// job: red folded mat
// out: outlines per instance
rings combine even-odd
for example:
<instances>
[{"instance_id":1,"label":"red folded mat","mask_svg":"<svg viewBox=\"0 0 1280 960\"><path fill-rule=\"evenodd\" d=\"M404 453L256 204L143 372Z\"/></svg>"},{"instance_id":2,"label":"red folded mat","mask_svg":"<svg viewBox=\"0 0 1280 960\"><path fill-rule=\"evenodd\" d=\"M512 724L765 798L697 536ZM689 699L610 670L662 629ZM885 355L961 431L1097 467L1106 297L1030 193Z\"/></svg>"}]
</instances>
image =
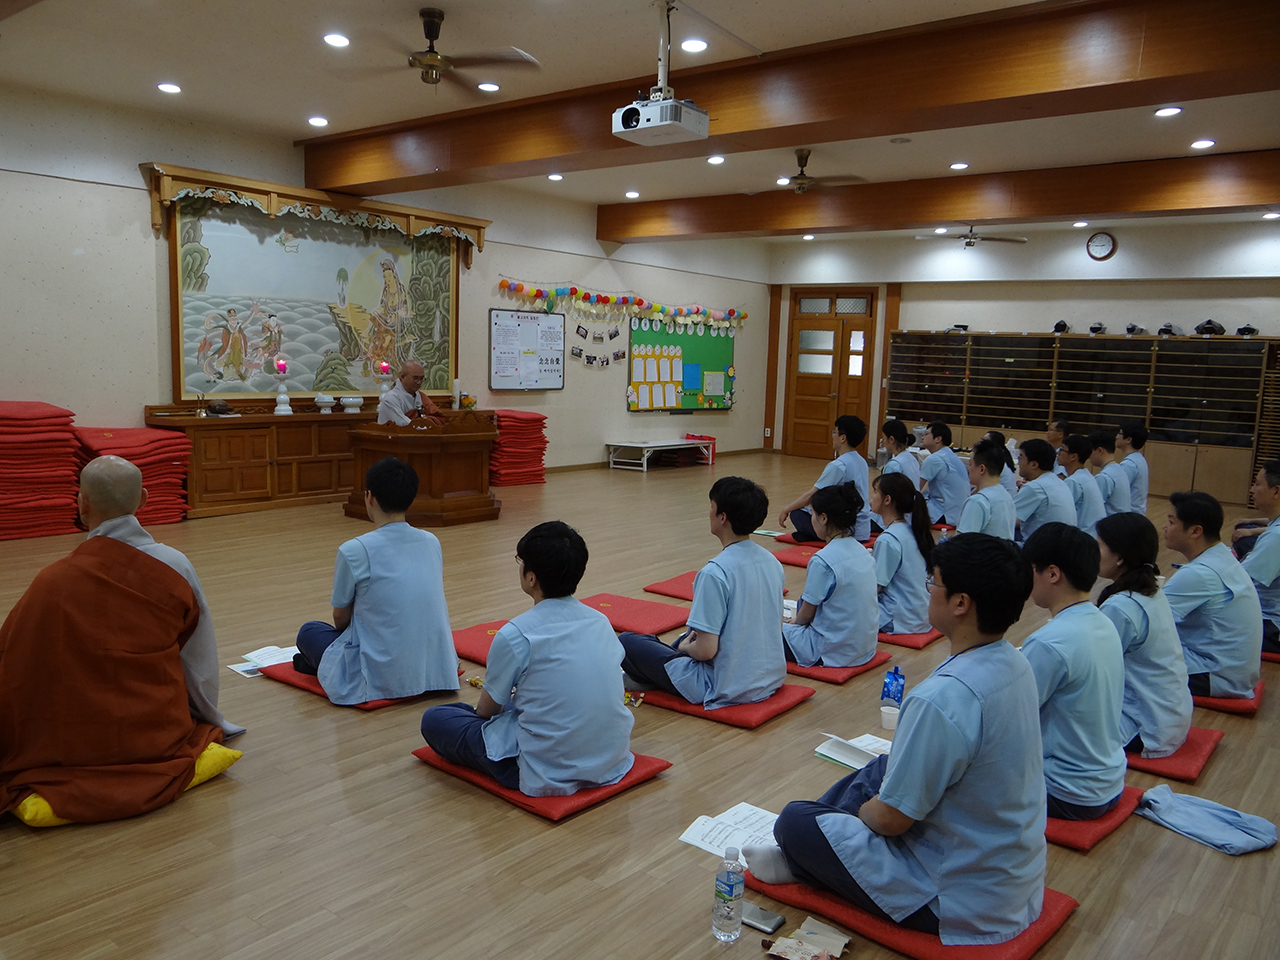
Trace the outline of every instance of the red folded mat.
<instances>
[{"instance_id":1,"label":"red folded mat","mask_svg":"<svg viewBox=\"0 0 1280 960\"><path fill-rule=\"evenodd\" d=\"M1086 821L1075 821L1049 817L1046 822L1045 836L1048 842L1073 849L1087 852L1103 838L1116 830L1136 809L1145 791L1126 785L1117 806L1102 817Z\"/></svg>"},{"instance_id":2,"label":"red folded mat","mask_svg":"<svg viewBox=\"0 0 1280 960\"><path fill-rule=\"evenodd\" d=\"M1194 782L1203 770L1217 745L1224 737L1224 731L1192 726L1183 745L1171 755L1160 758L1144 758L1137 754L1126 753L1128 768L1170 778Z\"/></svg>"},{"instance_id":3,"label":"red folded mat","mask_svg":"<svg viewBox=\"0 0 1280 960\"><path fill-rule=\"evenodd\" d=\"M890 660L893 655L884 651L878 651L867 663L853 667L803 666L793 662L787 662L787 670L789 674L836 684L842 684L854 677L872 670Z\"/></svg>"},{"instance_id":4,"label":"red folded mat","mask_svg":"<svg viewBox=\"0 0 1280 960\"><path fill-rule=\"evenodd\" d=\"M70 410L47 403L36 401L8 401L0 400L0 422L7 420L32 420L52 418L69 418L74 417L74 413Z\"/></svg>"},{"instance_id":5,"label":"red folded mat","mask_svg":"<svg viewBox=\"0 0 1280 960\"><path fill-rule=\"evenodd\" d=\"M850 930L915 960L1027 960L1059 930L1079 904L1071 897L1046 887L1041 915L1021 934L1001 944L948 946L943 944L938 936L910 930L890 921L877 918L832 893L799 883L778 885L764 883L747 871L745 875L746 885L780 902L831 920Z\"/></svg>"},{"instance_id":6,"label":"red folded mat","mask_svg":"<svg viewBox=\"0 0 1280 960\"><path fill-rule=\"evenodd\" d=\"M300 673L294 669L292 663L280 663L259 668L261 674L277 681L320 696L328 700L328 696L316 676ZM395 704L416 700L424 694L411 697L391 699L377 699L358 704L349 705L361 710L369 711Z\"/></svg>"},{"instance_id":7,"label":"red folded mat","mask_svg":"<svg viewBox=\"0 0 1280 960\"><path fill-rule=\"evenodd\" d=\"M581 600L582 603L604 613L615 630L657 635L685 625L689 613L689 609L670 604L632 598L606 593L602 593Z\"/></svg>"},{"instance_id":8,"label":"red folded mat","mask_svg":"<svg viewBox=\"0 0 1280 960\"><path fill-rule=\"evenodd\" d=\"M660 690L644 691L643 702L650 705L739 727L753 729L796 706L816 693L812 687L784 683L777 692L764 700L755 703L734 705L708 710L700 704L693 704L681 697Z\"/></svg>"},{"instance_id":9,"label":"red folded mat","mask_svg":"<svg viewBox=\"0 0 1280 960\"><path fill-rule=\"evenodd\" d=\"M1241 698L1224 698L1193 696L1193 703L1197 706L1222 712L1251 716L1256 714L1260 706L1265 689L1264 681L1260 679L1253 691L1253 699Z\"/></svg>"},{"instance_id":10,"label":"red folded mat","mask_svg":"<svg viewBox=\"0 0 1280 960\"><path fill-rule=\"evenodd\" d=\"M780 562L784 564L807 568L809 561L825 544L801 545L774 552L773 556Z\"/></svg>"},{"instance_id":11,"label":"red folded mat","mask_svg":"<svg viewBox=\"0 0 1280 960\"><path fill-rule=\"evenodd\" d=\"M505 620L495 620L452 632L455 649L459 656L479 664L486 665L488 653L494 636L509 621Z\"/></svg>"},{"instance_id":12,"label":"red folded mat","mask_svg":"<svg viewBox=\"0 0 1280 960\"><path fill-rule=\"evenodd\" d=\"M921 649L942 638L943 634L935 628L931 628L928 632L919 634L898 634L878 633L879 642L916 649Z\"/></svg>"},{"instance_id":13,"label":"red folded mat","mask_svg":"<svg viewBox=\"0 0 1280 960\"><path fill-rule=\"evenodd\" d=\"M1280 653L1266 651L1264 650L1261 654L1261 658L1263 661L1274 662L1280 662Z\"/></svg>"},{"instance_id":14,"label":"red folded mat","mask_svg":"<svg viewBox=\"0 0 1280 960\"><path fill-rule=\"evenodd\" d=\"M523 809L555 822L580 811L603 802L630 788L653 778L673 764L660 758L637 754L632 767L620 781L611 785L582 789L572 794L563 796L535 797L504 787L491 777L477 770L452 763L444 759L427 745L411 752L414 756L425 763L475 785L486 791Z\"/></svg>"}]
</instances>

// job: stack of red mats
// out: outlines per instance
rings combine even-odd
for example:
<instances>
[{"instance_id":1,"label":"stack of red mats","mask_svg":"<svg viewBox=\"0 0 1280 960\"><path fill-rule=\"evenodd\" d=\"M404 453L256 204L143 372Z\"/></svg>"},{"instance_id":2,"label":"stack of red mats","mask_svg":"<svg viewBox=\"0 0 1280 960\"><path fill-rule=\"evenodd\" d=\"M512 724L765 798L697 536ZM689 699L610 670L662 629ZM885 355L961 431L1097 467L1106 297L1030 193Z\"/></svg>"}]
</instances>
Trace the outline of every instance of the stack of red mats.
<instances>
[{"instance_id":1,"label":"stack of red mats","mask_svg":"<svg viewBox=\"0 0 1280 960\"><path fill-rule=\"evenodd\" d=\"M151 428L92 428L76 427L75 432L81 446L79 455L82 464L102 455L114 455L130 461L141 470L143 482L148 494L147 501L136 514L142 525L173 523L183 520L188 508L185 489L192 445L190 439L182 432Z\"/></svg>"},{"instance_id":2,"label":"stack of red mats","mask_svg":"<svg viewBox=\"0 0 1280 960\"><path fill-rule=\"evenodd\" d=\"M0 401L0 539L28 538L77 532L78 444L72 424L74 414L70 411L47 403L31 401Z\"/></svg>"},{"instance_id":3,"label":"stack of red mats","mask_svg":"<svg viewBox=\"0 0 1280 960\"><path fill-rule=\"evenodd\" d=\"M545 434L546 415L525 411L505 409L496 411L498 422L498 436L494 443L490 459L490 483L494 486L545 483L545 469L544 456L547 445Z\"/></svg>"}]
</instances>

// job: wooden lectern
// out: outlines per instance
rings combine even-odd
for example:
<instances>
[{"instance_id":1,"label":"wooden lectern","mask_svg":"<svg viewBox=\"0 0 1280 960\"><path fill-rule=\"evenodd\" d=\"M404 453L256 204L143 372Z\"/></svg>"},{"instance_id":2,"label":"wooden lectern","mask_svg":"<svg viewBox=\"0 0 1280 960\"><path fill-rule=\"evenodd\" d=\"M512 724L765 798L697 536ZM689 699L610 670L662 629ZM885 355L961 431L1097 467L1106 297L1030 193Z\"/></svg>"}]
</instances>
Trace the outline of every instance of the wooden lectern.
<instances>
[{"instance_id":1,"label":"wooden lectern","mask_svg":"<svg viewBox=\"0 0 1280 960\"><path fill-rule=\"evenodd\" d=\"M345 516L369 520L364 503L364 478L370 466L387 456L395 456L410 464L419 476L419 491L405 518L411 525L419 527L443 526L498 519L501 505L489 490L489 460L492 444L497 435L495 416L491 411L468 410L455 413L446 411L444 425L409 426L367 424L354 427L349 431L350 443L355 462L355 485L344 507Z\"/></svg>"}]
</instances>

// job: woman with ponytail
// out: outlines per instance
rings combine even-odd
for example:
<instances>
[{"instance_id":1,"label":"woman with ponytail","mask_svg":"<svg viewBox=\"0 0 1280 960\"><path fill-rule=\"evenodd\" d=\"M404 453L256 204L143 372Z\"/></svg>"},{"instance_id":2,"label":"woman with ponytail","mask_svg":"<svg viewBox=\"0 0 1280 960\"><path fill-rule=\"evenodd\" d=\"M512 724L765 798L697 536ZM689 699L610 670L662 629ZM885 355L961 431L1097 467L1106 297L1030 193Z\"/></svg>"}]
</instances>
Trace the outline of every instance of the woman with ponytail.
<instances>
[{"instance_id":1,"label":"woman with ponytail","mask_svg":"<svg viewBox=\"0 0 1280 960\"><path fill-rule=\"evenodd\" d=\"M914 442L914 438L908 431L905 424L901 420L893 419L885 422L882 426L882 442L890 457L882 470L882 474L902 473L908 477L914 487L920 488L920 462L910 449Z\"/></svg>"},{"instance_id":2,"label":"woman with ponytail","mask_svg":"<svg viewBox=\"0 0 1280 960\"><path fill-rule=\"evenodd\" d=\"M1004 449L1004 466L1000 474L1000 483L1009 493L1011 497L1016 496L1018 489L1018 472L1012 455L1008 449L1005 435L1001 431L992 430L983 435L983 440L992 439Z\"/></svg>"},{"instance_id":3,"label":"woman with ponytail","mask_svg":"<svg viewBox=\"0 0 1280 960\"><path fill-rule=\"evenodd\" d=\"M1158 584L1156 559L1160 543L1156 528L1145 516L1135 513L1116 513L1097 522L1096 534L1101 556L1100 575L1112 581L1100 594L1098 606L1118 630L1124 654L1125 681L1120 733L1128 751L1152 758L1169 756L1183 746L1191 721L1193 707L1182 649L1170 606Z\"/></svg>"},{"instance_id":4,"label":"woman with ponytail","mask_svg":"<svg viewBox=\"0 0 1280 960\"><path fill-rule=\"evenodd\" d=\"M876 610L874 564L867 549L849 534L865 504L855 482L818 488L810 501L813 529L827 545L810 558L802 598L793 619L782 626L786 658L803 666L854 667L866 663L876 652L878 619Z\"/></svg>"},{"instance_id":5,"label":"woman with ponytail","mask_svg":"<svg viewBox=\"0 0 1280 960\"><path fill-rule=\"evenodd\" d=\"M882 474L872 484L872 511L880 515L885 529L875 542L873 552L876 580L879 592L879 632L904 634L923 633L930 629L928 618L929 594L925 584L928 557L934 548L927 501L903 474Z\"/></svg>"}]
</instances>

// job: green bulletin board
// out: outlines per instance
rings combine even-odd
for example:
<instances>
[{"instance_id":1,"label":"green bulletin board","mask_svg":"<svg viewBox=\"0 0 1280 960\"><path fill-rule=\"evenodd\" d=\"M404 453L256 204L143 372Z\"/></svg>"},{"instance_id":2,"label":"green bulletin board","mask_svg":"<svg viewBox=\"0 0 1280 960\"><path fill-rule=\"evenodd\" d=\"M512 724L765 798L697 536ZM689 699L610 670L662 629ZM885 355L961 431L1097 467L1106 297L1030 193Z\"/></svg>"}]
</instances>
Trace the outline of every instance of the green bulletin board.
<instances>
[{"instance_id":1,"label":"green bulletin board","mask_svg":"<svg viewBox=\"0 0 1280 960\"><path fill-rule=\"evenodd\" d=\"M736 327L631 318L628 409L634 412L684 410L729 410L732 406L736 371L734 367L734 344Z\"/></svg>"}]
</instances>

